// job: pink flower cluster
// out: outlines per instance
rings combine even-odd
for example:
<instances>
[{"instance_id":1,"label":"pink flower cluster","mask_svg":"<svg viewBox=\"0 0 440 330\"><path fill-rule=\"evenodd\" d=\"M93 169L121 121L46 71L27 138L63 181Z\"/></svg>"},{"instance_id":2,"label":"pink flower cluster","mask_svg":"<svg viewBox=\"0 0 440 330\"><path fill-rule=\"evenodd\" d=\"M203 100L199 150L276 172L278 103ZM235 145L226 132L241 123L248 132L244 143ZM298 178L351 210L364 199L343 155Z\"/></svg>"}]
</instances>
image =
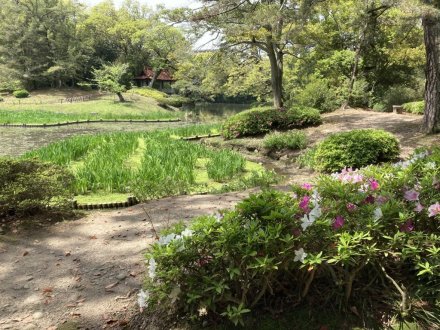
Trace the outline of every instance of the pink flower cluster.
<instances>
[{"instance_id":1,"label":"pink flower cluster","mask_svg":"<svg viewBox=\"0 0 440 330\"><path fill-rule=\"evenodd\" d=\"M438 202L429 207L428 210L429 214L428 215L429 217L433 217L439 214L440 214L440 203Z\"/></svg>"},{"instance_id":2,"label":"pink flower cluster","mask_svg":"<svg viewBox=\"0 0 440 330\"><path fill-rule=\"evenodd\" d=\"M361 174L356 170L354 170L350 168L345 168L340 172L342 173L336 173L332 174L332 176L342 182L347 183L360 183L364 181L364 178L362 174Z\"/></svg>"}]
</instances>

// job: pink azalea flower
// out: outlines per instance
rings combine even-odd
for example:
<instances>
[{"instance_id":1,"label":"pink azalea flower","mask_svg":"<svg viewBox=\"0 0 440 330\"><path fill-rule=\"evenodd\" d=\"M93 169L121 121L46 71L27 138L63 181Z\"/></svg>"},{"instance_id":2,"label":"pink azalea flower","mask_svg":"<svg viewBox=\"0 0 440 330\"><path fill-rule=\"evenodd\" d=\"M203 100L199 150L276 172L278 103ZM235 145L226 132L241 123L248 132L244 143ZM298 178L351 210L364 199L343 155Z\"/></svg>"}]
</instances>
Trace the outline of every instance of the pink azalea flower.
<instances>
[{"instance_id":1,"label":"pink azalea flower","mask_svg":"<svg viewBox=\"0 0 440 330\"><path fill-rule=\"evenodd\" d=\"M407 221L403 224L400 226L399 230L402 232L408 232L406 233L413 231L414 229L414 224L412 220L409 220Z\"/></svg>"},{"instance_id":2,"label":"pink azalea flower","mask_svg":"<svg viewBox=\"0 0 440 330\"><path fill-rule=\"evenodd\" d=\"M342 216L338 215L334 220L332 224L333 229L336 230L340 228L344 225L345 221L345 220Z\"/></svg>"},{"instance_id":3,"label":"pink azalea flower","mask_svg":"<svg viewBox=\"0 0 440 330\"><path fill-rule=\"evenodd\" d=\"M349 212L352 212L356 211L358 207L356 207L358 206L352 203L347 203L346 207Z\"/></svg>"},{"instance_id":4,"label":"pink azalea flower","mask_svg":"<svg viewBox=\"0 0 440 330\"><path fill-rule=\"evenodd\" d=\"M307 212L309 209L310 196L307 196L307 195L303 197L299 204L299 207L305 212Z\"/></svg>"},{"instance_id":5,"label":"pink azalea flower","mask_svg":"<svg viewBox=\"0 0 440 330\"><path fill-rule=\"evenodd\" d=\"M301 185L301 189L302 188L306 190L312 190L313 187L312 184L309 183L305 183Z\"/></svg>"},{"instance_id":6,"label":"pink azalea flower","mask_svg":"<svg viewBox=\"0 0 440 330\"><path fill-rule=\"evenodd\" d=\"M414 209L415 212L420 213L424 208L423 206L419 201L416 205L416 207Z\"/></svg>"},{"instance_id":7,"label":"pink azalea flower","mask_svg":"<svg viewBox=\"0 0 440 330\"><path fill-rule=\"evenodd\" d=\"M369 182L370 186L370 188L373 192L374 191L380 188L379 184L376 180L372 179Z\"/></svg>"},{"instance_id":8,"label":"pink azalea flower","mask_svg":"<svg viewBox=\"0 0 440 330\"><path fill-rule=\"evenodd\" d=\"M412 189L404 192L404 198L408 201L418 201L419 199L419 194L416 190Z\"/></svg>"},{"instance_id":9,"label":"pink azalea flower","mask_svg":"<svg viewBox=\"0 0 440 330\"><path fill-rule=\"evenodd\" d=\"M432 205L428 208L429 215L427 216L432 217L433 217L439 214L440 214L440 205L438 202Z\"/></svg>"}]
</instances>

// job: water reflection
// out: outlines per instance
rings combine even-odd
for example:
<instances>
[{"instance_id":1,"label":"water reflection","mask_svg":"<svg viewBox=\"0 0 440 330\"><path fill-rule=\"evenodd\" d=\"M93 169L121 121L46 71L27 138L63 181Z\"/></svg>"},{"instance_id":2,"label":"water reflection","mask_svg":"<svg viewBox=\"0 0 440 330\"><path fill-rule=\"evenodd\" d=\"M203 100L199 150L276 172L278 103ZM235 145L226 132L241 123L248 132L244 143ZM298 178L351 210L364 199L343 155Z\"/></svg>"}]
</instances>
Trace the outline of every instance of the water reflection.
<instances>
[{"instance_id":1,"label":"water reflection","mask_svg":"<svg viewBox=\"0 0 440 330\"><path fill-rule=\"evenodd\" d=\"M198 121L215 121L219 120L224 119L235 114L254 107L254 105L250 104L242 104L220 103L198 103L191 106L185 106L182 110L186 112L186 118Z\"/></svg>"}]
</instances>

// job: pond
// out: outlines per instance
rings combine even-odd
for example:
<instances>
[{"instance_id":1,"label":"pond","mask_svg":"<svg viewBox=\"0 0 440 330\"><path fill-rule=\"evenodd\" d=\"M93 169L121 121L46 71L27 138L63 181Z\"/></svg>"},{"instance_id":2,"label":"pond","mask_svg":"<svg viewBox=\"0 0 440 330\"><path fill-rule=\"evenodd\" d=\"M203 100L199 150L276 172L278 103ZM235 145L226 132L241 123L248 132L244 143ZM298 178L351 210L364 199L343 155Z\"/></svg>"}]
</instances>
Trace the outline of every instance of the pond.
<instances>
[{"instance_id":1,"label":"pond","mask_svg":"<svg viewBox=\"0 0 440 330\"><path fill-rule=\"evenodd\" d=\"M53 142L77 135L82 135L124 131L148 131L157 129L181 127L189 124L185 122L177 122L175 123L126 123L84 124L68 126L40 128L6 127L0 126L0 156L18 156L23 154L28 151L44 146Z\"/></svg>"},{"instance_id":2,"label":"pond","mask_svg":"<svg viewBox=\"0 0 440 330\"><path fill-rule=\"evenodd\" d=\"M187 113L187 122L167 123L97 123L45 128L6 127L0 126L0 156L18 156L23 154L28 151L41 147L53 142L77 135L94 134L110 132L127 131L147 131L166 128L174 128L201 122L206 123L219 121L239 112L251 108L250 104L208 104L198 104L192 107L181 109Z\"/></svg>"},{"instance_id":3,"label":"pond","mask_svg":"<svg viewBox=\"0 0 440 330\"><path fill-rule=\"evenodd\" d=\"M187 118L192 119L199 121L216 121L221 120L238 113L242 111L250 109L256 105L252 104L242 104L220 103L198 103L192 106L185 106L182 110L186 111L187 115Z\"/></svg>"}]
</instances>

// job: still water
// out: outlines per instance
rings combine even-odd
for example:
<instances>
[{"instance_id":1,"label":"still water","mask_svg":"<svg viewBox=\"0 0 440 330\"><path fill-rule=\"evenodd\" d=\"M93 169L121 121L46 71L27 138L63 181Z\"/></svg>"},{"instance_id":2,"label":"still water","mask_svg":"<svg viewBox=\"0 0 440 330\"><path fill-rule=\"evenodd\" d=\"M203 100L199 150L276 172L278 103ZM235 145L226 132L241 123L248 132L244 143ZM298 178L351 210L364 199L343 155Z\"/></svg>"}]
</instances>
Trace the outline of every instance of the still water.
<instances>
[{"instance_id":1,"label":"still water","mask_svg":"<svg viewBox=\"0 0 440 330\"><path fill-rule=\"evenodd\" d=\"M174 123L121 123L85 124L69 126L41 128L5 127L0 125L0 156L19 156L26 152L69 137L77 135L96 134L109 132L132 131L149 131L158 129L173 128L200 123L218 122L228 117L239 112L250 108L250 105L236 104L198 104L190 108L184 108L186 121Z\"/></svg>"}]
</instances>

